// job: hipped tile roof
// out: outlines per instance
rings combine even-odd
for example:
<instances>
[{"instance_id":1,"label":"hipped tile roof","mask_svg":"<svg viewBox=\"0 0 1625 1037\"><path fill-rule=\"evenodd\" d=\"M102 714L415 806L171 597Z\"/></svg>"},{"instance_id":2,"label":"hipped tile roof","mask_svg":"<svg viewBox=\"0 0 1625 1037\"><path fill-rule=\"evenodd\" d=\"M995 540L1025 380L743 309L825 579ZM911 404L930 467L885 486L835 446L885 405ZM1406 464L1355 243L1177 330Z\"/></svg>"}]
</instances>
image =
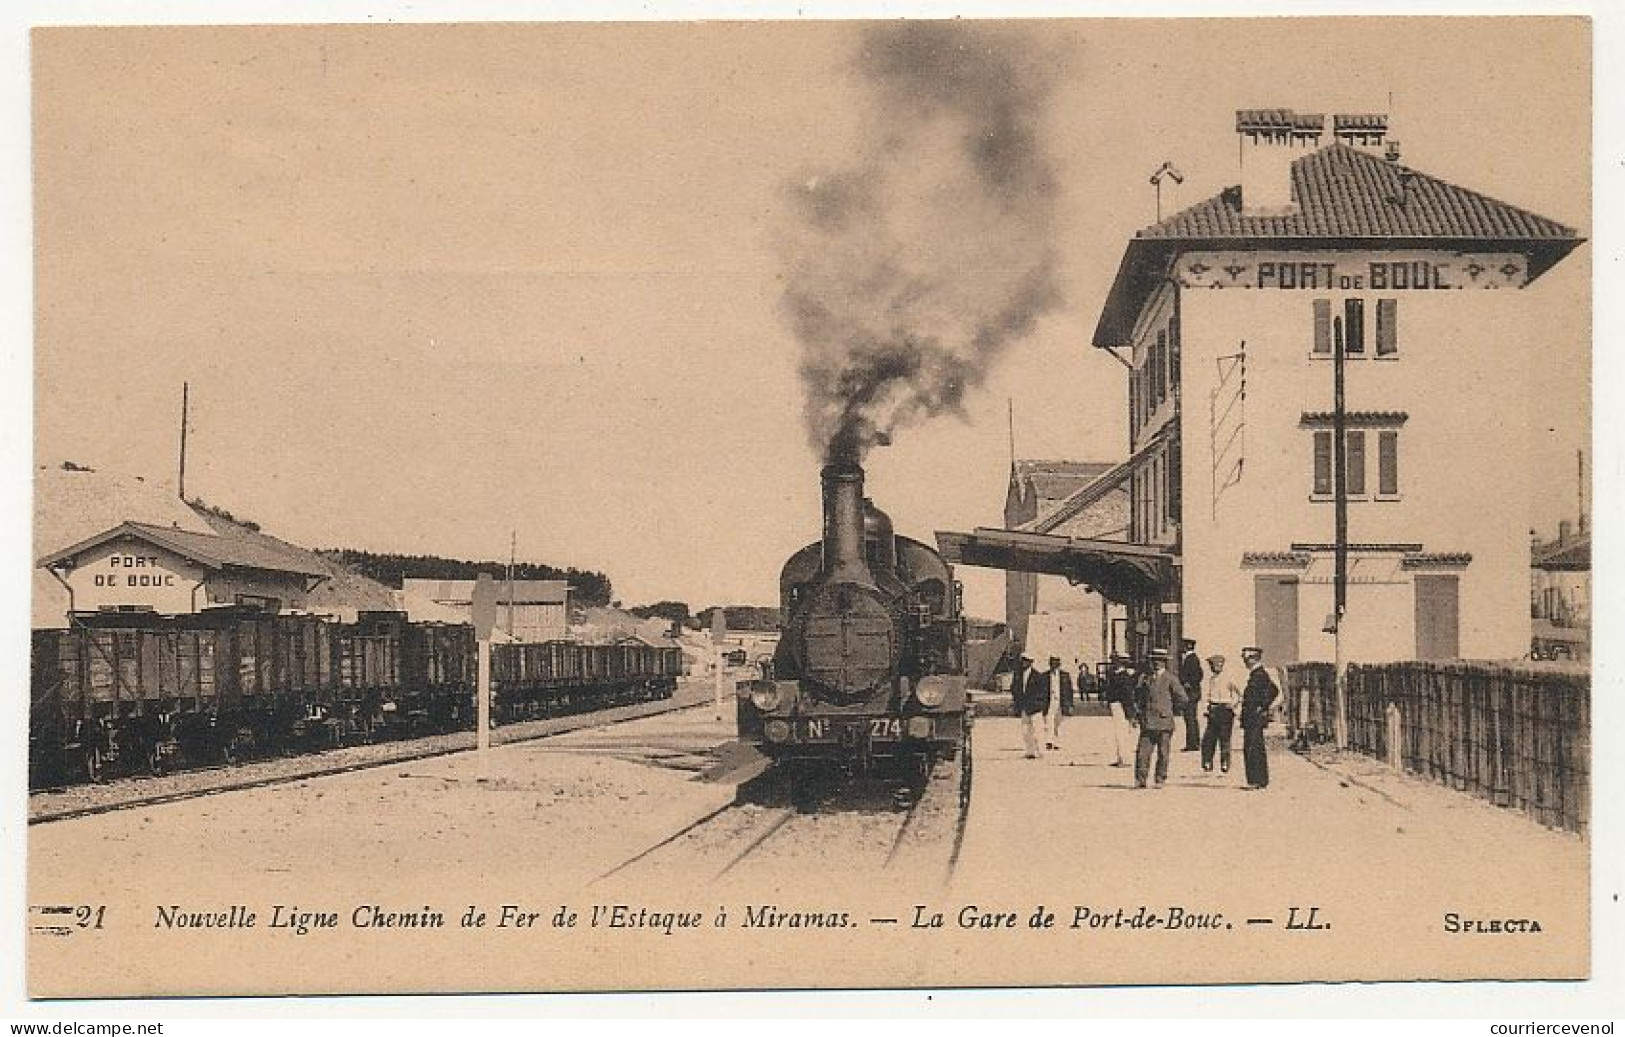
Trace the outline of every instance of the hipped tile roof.
<instances>
[{"instance_id":1,"label":"hipped tile roof","mask_svg":"<svg viewBox=\"0 0 1625 1037\"><path fill-rule=\"evenodd\" d=\"M1285 212L1246 212L1239 187L1233 187L1137 232L1128 244L1092 339L1097 348L1126 345L1144 295L1166 278L1168 261L1181 251L1196 248L1452 248L1517 251L1529 256L1529 280L1541 275L1583 241L1576 231L1560 223L1337 141L1303 156L1291 164L1293 207Z\"/></svg>"},{"instance_id":2,"label":"hipped tile roof","mask_svg":"<svg viewBox=\"0 0 1625 1037\"><path fill-rule=\"evenodd\" d=\"M1557 222L1341 143L1332 143L1292 163L1292 189L1297 211L1276 215L1244 212L1239 188L1231 188L1137 233L1140 238L1299 237L1442 237L1458 239L1570 239L1577 232Z\"/></svg>"}]
</instances>

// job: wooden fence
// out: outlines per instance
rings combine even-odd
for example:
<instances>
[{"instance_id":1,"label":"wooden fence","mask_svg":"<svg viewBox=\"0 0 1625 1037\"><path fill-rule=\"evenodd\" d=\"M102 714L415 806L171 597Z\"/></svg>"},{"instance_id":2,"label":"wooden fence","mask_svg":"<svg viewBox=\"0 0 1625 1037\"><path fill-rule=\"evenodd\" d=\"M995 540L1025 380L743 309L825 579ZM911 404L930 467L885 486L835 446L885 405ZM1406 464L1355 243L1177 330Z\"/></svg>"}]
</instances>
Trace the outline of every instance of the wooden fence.
<instances>
[{"instance_id":1,"label":"wooden fence","mask_svg":"<svg viewBox=\"0 0 1625 1037\"><path fill-rule=\"evenodd\" d=\"M1412 773L1521 811L1546 826L1584 833L1589 828L1590 680L1584 671L1511 667L1497 664L1408 662L1347 667L1349 750L1386 760ZM1330 740L1335 729L1335 678L1330 664L1308 663L1288 667L1287 722L1297 743Z\"/></svg>"}]
</instances>

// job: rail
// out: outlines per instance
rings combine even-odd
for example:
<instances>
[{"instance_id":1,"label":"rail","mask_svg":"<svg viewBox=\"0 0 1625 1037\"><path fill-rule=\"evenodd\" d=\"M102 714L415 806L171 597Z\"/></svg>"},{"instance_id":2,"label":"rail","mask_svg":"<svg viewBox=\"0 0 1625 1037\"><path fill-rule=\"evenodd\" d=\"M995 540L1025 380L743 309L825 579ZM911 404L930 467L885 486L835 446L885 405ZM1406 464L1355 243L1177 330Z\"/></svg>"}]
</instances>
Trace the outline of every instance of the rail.
<instances>
[{"instance_id":1,"label":"rail","mask_svg":"<svg viewBox=\"0 0 1625 1037\"><path fill-rule=\"evenodd\" d=\"M1590 812L1590 678L1584 671L1471 662L1405 662L1374 665L1349 665L1347 679L1349 750L1386 761L1408 772L1521 812L1546 826L1584 834L1588 831ZM1334 668L1322 662L1288 666L1286 721L1298 746L1330 739L1336 705Z\"/></svg>"}]
</instances>

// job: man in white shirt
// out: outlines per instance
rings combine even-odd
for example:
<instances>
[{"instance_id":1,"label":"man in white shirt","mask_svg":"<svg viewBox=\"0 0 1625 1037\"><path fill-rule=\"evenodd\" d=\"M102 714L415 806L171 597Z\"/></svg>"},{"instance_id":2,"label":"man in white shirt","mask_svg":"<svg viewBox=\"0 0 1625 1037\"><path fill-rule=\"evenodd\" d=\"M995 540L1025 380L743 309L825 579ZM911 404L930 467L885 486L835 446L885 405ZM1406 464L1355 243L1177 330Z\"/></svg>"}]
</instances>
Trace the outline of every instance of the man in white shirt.
<instances>
[{"instance_id":1,"label":"man in white shirt","mask_svg":"<svg viewBox=\"0 0 1625 1037\"><path fill-rule=\"evenodd\" d=\"M1233 726L1242 696L1241 689L1224 670L1225 656L1215 654L1207 658L1209 673L1205 680L1206 722L1201 743L1201 761L1204 772L1212 772L1216 748L1218 752L1221 773L1227 773L1230 767Z\"/></svg>"}]
</instances>

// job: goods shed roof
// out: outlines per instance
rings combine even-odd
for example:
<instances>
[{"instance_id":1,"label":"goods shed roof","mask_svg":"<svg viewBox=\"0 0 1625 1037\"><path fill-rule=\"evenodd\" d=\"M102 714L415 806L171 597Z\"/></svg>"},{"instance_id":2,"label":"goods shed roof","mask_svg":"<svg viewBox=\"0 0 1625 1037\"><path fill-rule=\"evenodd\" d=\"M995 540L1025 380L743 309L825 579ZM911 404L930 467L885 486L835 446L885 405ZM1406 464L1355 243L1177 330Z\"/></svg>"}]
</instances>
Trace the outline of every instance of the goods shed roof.
<instances>
[{"instance_id":1,"label":"goods shed roof","mask_svg":"<svg viewBox=\"0 0 1625 1037\"><path fill-rule=\"evenodd\" d=\"M403 580L403 593L415 598L420 598L444 604L469 604L472 600L475 580L441 580L408 578ZM566 580L512 580L512 600L515 605L566 605L570 586ZM499 577L495 581L499 604L506 605L509 600L509 581Z\"/></svg>"},{"instance_id":2,"label":"goods shed roof","mask_svg":"<svg viewBox=\"0 0 1625 1037\"><path fill-rule=\"evenodd\" d=\"M55 567L72 561L86 552L121 538L131 537L164 549L211 569L230 567L325 578L327 573L287 552L264 545L226 538L212 534L125 521L112 528L41 558L38 563L41 567Z\"/></svg>"}]
</instances>

